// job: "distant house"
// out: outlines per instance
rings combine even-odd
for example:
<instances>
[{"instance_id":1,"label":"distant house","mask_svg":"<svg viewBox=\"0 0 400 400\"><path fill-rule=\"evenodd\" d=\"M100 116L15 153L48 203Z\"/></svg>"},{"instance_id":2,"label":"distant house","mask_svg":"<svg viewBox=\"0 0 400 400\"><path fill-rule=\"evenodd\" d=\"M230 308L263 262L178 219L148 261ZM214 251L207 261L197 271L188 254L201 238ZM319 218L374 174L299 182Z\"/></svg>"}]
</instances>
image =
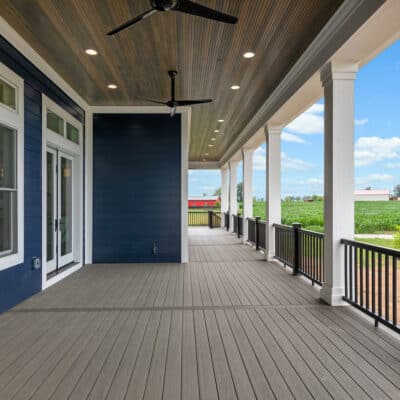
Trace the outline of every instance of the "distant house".
<instances>
[{"instance_id":1,"label":"distant house","mask_svg":"<svg viewBox=\"0 0 400 400\"><path fill-rule=\"evenodd\" d=\"M211 208L215 207L216 202L220 200L221 199L217 196L190 196L188 200L188 207L191 208Z\"/></svg>"},{"instance_id":2,"label":"distant house","mask_svg":"<svg viewBox=\"0 0 400 400\"><path fill-rule=\"evenodd\" d=\"M368 188L364 190L359 190L354 192L355 197L355 201L387 201L390 199L390 195L389 190L373 190Z\"/></svg>"}]
</instances>

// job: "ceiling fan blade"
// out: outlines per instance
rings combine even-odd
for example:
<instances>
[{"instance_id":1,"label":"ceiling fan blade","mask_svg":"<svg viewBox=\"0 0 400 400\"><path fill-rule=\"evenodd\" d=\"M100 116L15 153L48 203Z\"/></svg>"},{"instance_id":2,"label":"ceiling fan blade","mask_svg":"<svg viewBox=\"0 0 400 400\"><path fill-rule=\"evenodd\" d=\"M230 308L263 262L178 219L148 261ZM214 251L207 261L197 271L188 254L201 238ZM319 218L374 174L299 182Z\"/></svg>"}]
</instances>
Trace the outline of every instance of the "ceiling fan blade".
<instances>
[{"instance_id":1,"label":"ceiling fan blade","mask_svg":"<svg viewBox=\"0 0 400 400\"><path fill-rule=\"evenodd\" d=\"M157 10L153 9L151 9L142 14L141 14L130 20L119 26L111 31L107 33L108 36L113 35L125 29L134 24L139 22L157 12Z\"/></svg>"},{"instance_id":2,"label":"ceiling fan blade","mask_svg":"<svg viewBox=\"0 0 400 400\"><path fill-rule=\"evenodd\" d=\"M140 99L143 101L149 102L162 105L168 106L168 102L164 102L158 101L147 99Z\"/></svg>"},{"instance_id":3,"label":"ceiling fan blade","mask_svg":"<svg viewBox=\"0 0 400 400\"><path fill-rule=\"evenodd\" d=\"M177 5L173 10L179 11L185 13L198 16L205 18L214 20L226 23L233 24L237 23L238 19L235 17L215 10L201 5L188 0L180 0Z\"/></svg>"},{"instance_id":4,"label":"ceiling fan blade","mask_svg":"<svg viewBox=\"0 0 400 400\"><path fill-rule=\"evenodd\" d=\"M180 106L186 106L200 104L208 103L212 102L212 99L206 99L202 100L180 100L176 101L177 105Z\"/></svg>"}]
</instances>

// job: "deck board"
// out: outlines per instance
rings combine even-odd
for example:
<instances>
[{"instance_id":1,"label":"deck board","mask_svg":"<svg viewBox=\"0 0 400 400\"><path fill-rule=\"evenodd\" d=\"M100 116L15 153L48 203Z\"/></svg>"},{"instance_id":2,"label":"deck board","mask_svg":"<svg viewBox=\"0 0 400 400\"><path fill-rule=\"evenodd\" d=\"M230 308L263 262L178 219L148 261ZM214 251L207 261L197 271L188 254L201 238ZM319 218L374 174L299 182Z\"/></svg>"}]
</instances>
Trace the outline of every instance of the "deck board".
<instances>
[{"instance_id":1,"label":"deck board","mask_svg":"<svg viewBox=\"0 0 400 400\"><path fill-rule=\"evenodd\" d=\"M318 289L300 277L293 277L288 269L263 260L264 256L223 230L200 228L190 231L190 262L186 264L124 264L87 266L58 284L20 304L12 310L0 316L0 399L65 400L81 399L92 400L155 399L166 400L295 399L395 399L400 398L400 339L374 327L372 322L359 316L349 307L332 308L320 303Z\"/></svg>"}]
</instances>

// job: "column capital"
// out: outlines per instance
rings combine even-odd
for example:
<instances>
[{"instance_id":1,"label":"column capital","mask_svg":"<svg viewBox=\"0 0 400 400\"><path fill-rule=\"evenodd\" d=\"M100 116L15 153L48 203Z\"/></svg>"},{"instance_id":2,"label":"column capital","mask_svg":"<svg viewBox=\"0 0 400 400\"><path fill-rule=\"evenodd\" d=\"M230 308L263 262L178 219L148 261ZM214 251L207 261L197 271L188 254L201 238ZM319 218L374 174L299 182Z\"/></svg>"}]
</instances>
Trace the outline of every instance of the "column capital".
<instances>
[{"instance_id":1,"label":"column capital","mask_svg":"<svg viewBox=\"0 0 400 400\"><path fill-rule=\"evenodd\" d=\"M264 130L266 138L268 141L268 137L273 135L276 136L281 135L283 129L283 125L267 125L269 124L265 125Z\"/></svg>"},{"instance_id":2,"label":"column capital","mask_svg":"<svg viewBox=\"0 0 400 400\"><path fill-rule=\"evenodd\" d=\"M358 71L358 64L354 62L330 61L321 68L320 73L321 82L324 87L329 85L333 80L356 80L356 75Z\"/></svg>"},{"instance_id":3,"label":"column capital","mask_svg":"<svg viewBox=\"0 0 400 400\"><path fill-rule=\"evenodd\" d=\"M241 149L242 153L242 157L244 157L244 155L249 155L253 154L256 149L254 148L243 148Z\"/></svg>"}]
</instances>

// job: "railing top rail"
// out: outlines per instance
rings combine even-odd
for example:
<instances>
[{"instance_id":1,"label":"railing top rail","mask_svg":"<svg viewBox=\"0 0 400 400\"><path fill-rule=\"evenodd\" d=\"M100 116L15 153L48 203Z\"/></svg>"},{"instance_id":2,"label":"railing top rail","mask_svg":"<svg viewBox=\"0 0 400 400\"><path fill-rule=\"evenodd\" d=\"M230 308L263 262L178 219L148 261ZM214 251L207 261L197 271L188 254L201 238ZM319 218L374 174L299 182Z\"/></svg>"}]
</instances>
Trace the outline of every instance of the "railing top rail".
<instances>
[{"instance_id":1,"label":"railing top rail","mask_svg":"<svg viewBox=\"0 0 400 400\"><path fill-rule=\"evenodd\" d=\"M292 230L293 228L292 226L280 224L274 224L273 226L276 228L288 230Z\"/></svg>"},{"instance_id":2,"label":"railing top rail","mask_svg":"<svg viewBox=\"0 0 400 400\"><path fill-rule=\"evenodd\" d=\"M385 254L399 258L400 256L400 251L398 250L388 248L376 245L373 245L366 243L353 240L346 239L342 239L341 242L343 244L353 246L362 249L369 250L382 253Z\"/></svg>"},{"instance_id":3,"label":"railing top rail","mask_svg":"<svg viewBox=\"0 0 400 400\"><path fill-rule=\"evenodd\" d=\"M265 220L259 220L259 222L258 220L259 224L267 224L267 221Z\"/></svg>"},{"instance_id":4,"label":"railing top rail","mask_svg":"<svg viewBox=\"0 0 400 400\"><path fill-rule=\"evenodd\" d=\"M310 235L319 237L324 238L324 234L320 232L317 232L301 228L300 230L299 228L299 231Z\"/></svg>"},{"instance_id":5,"label":"railing top rail","mask_svg":"<svg viewBox=\"0 0 400 400\"><path fill-rule=\"evenodd\" d=\"M256 218L251 217L247 217L248 222L249 221L251 221L255 222L256 220Z\"/></svg>"}]
</instances>

